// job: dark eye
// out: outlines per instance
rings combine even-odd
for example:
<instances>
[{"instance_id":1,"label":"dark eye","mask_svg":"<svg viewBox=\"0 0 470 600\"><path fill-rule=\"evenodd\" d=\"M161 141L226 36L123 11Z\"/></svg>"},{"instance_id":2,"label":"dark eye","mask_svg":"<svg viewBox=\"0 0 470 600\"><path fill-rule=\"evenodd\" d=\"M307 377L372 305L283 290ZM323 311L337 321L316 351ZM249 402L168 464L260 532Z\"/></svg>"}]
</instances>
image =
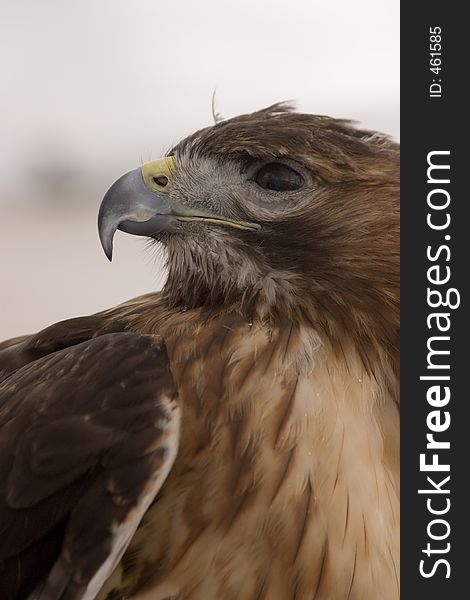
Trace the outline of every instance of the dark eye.
<instances>
[{"instance_id":1,"label":"dark eye","mask_svg":"<svg viewBox=\"0 0 470 600\"><path fill-rule=\"evenodd\" d=\"M256 174L254 179L257 184L264 189L276 191L291 191L296 190L302 187L304 180L300 174L290 167L281 163L269 163L260 168L260 169Z\"/></svg>"}]
</instances>

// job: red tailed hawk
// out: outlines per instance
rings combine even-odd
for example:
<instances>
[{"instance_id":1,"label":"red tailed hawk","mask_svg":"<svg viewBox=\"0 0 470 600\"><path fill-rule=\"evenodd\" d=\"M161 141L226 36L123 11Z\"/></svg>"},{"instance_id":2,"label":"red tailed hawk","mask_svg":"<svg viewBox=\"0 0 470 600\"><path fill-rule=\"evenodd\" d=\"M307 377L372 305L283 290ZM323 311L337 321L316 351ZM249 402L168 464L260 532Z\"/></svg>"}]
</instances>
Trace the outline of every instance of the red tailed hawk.
<instances>
[{"instance_id":1,"label":"red tailed hawk","mask_svg":"<svg viewBox=\"0 0 470 600\"><path fill-rule=\"evenodd\" d=\"M398 307L399 149L383 135L359 130L346 121L294 112L282 104L206 127L182 141L166 157L123 175L108 191L99 210L99 231L105 252L110 259L115 229L153 239L167 256L168 278L163 289L98 314L57 323L37 334L4 342L0 347L0 598L46 600L236 600L394 600L398 598L399 494Z\"/></svg>"}]
</instances>

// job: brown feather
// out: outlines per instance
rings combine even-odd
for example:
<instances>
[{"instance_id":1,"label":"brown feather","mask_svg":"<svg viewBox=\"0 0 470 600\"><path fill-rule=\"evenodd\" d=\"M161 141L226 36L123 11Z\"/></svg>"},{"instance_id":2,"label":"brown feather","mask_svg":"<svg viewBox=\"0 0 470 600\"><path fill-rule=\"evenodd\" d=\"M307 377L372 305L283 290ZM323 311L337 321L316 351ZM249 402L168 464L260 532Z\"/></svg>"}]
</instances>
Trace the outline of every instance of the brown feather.
<instances>
[{"instance_id":1,"label":"brown feather","mask_svg":"<svg viewBox=\"0 0 470 600\"><path fill-rule=\"evenodd\" d=\"M262 227L255 232L222 229L199 223L182 225L178 231L154 236L166 251L169 275L162 293L145 295L83 322L77 320L0 348L7 374L45 354L115 329L162 337L168 351L168 363L182 407L180 447L172 471L140 525L121 562L99 595L99 600L133 597L137 600L206 600L211 598L325 600L398 599L399 538L399 411L398 407L399 293L398 217L399 147L385 136L358 129L348 121L296 113L282 103L263 110L224 121L191 135L172 150L178 165L173 194L183 203L216 209L226 217L257 221ZM236 186L229 194L224 176L238 178L255 162L291 160L312 178L311 193L281 209L276 203L255 207ZM112 382L98 365L95 371L107 386Z\"/></svg>"}]
</instances>

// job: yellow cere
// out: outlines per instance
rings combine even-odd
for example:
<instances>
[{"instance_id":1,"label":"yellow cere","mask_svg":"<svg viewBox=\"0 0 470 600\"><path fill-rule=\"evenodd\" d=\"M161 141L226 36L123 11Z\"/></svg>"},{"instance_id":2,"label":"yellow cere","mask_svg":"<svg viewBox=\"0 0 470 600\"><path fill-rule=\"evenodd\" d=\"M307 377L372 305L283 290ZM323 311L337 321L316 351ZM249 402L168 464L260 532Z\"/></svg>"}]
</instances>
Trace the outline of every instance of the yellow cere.
<instances>
[{"instance_id":1,"label":"yellow cere","mask_svg":"<svg viewBox=\"0 0 470 600\"><path fill-rule=\"evenodd\" d=\"M160 192L168 192L171 187L176 169L176 159L174 156L163 158L144 164L141 168L143 178L146 185L153 190Z\"/></svg>"}]
</instances>

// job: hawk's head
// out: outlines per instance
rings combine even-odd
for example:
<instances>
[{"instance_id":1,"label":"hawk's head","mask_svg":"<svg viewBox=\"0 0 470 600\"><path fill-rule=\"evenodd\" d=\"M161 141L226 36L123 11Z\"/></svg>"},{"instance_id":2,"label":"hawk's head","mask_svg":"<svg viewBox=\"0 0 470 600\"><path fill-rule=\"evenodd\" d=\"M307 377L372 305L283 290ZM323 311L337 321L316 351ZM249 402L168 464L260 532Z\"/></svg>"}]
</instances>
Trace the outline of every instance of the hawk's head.
<instances>
[{"instance_id":1,"label":"hawk's head","mask_svg":"<svg viewBox=\"0 0 470 600\"><path fill-rule=\"evenodd\" d=\"M398 322L399 147L384 136L355 128L347 121L293 112L287 105L279 104L251 114L237 117L196 132L177 145L166 158L149 163L121 177L108 191L100 208L99 229L105 253L111 258L113 236L117 228L132 234L148 236L165 247L168 265L168 278L164 291L172 305L235 308L249 317L273 318L277 316L311 321L324 328L332 338L347 330L359 337L370 338L373 329L382 342L395 345Z\"/></svg>"}]
</instances>

